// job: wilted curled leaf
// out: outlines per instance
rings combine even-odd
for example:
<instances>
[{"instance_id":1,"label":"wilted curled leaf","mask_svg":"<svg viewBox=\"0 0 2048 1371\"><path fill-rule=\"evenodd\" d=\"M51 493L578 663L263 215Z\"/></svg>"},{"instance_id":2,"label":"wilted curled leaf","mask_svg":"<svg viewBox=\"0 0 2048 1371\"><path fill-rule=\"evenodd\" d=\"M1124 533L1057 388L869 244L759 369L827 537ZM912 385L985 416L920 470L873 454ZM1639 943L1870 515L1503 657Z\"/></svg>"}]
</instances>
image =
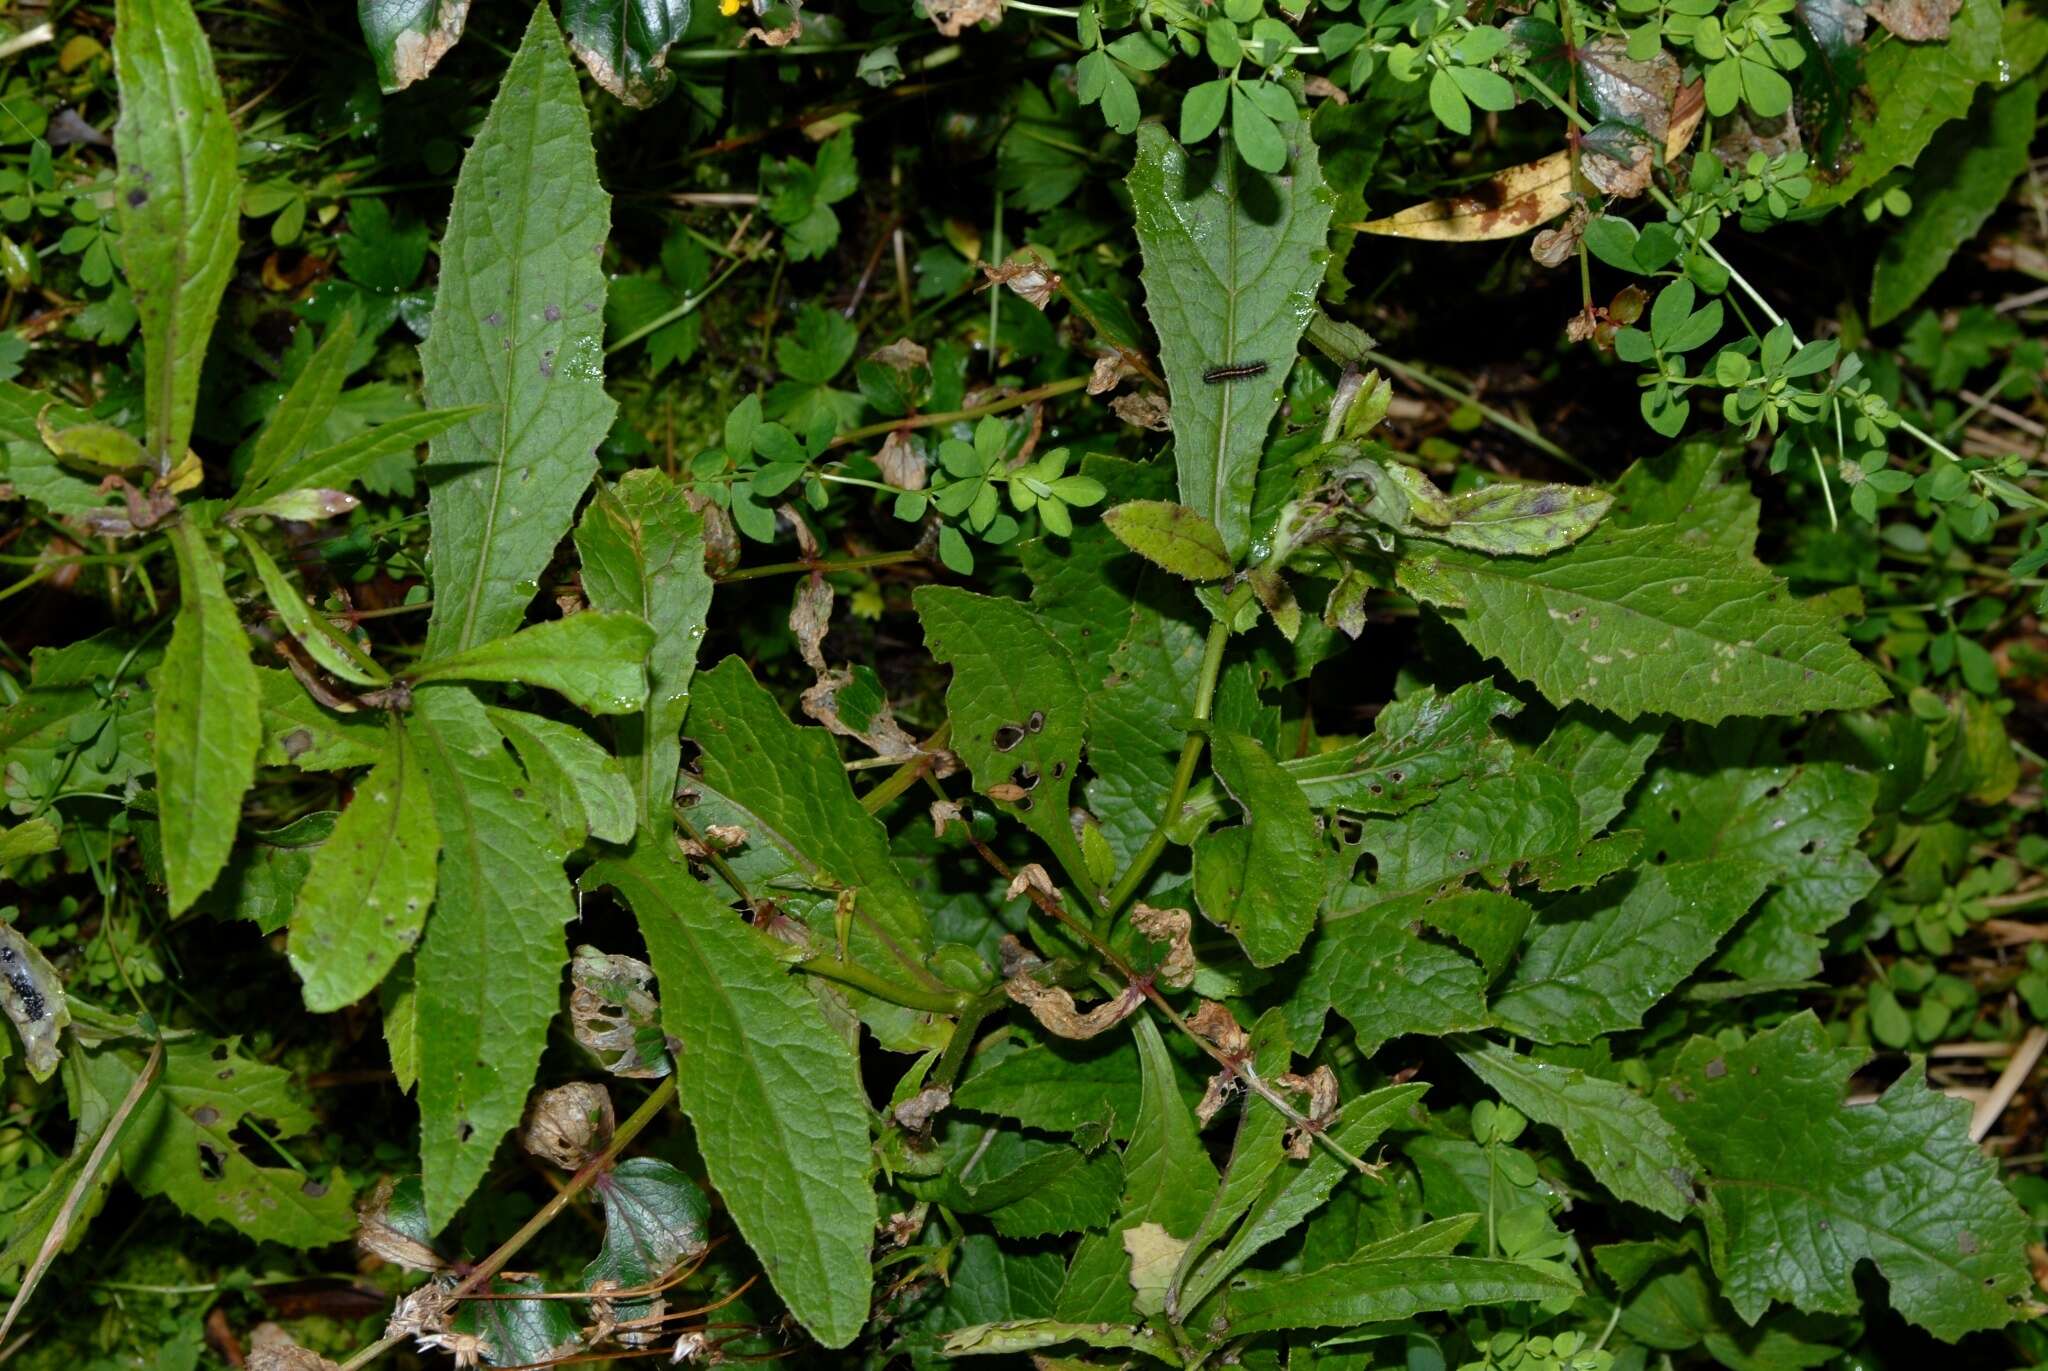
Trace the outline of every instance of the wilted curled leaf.
<instances>
[{"instance_id":1,"label":"wilted curled leaf","mask_svg":"<svg viewBox=\"0 0 2048 1371\"><path fill-rule=\"evenodd\" d=\"M520 1132L521 1143L530 1154L570 1171L577 1171L605 1149L615 1127L615 1117L609 1095L603 1086L592 1082L574 1082L536 1094L531 1102Z\"/></svg>"},{"instance_id":2,"label":"wilted curled leaf","mask_svg":"<svg viewBox=\"0 0 2048 1371\"><path fill-rule=\"evenodd\" d=\"M1306 1077L1291 1073L1280 1075L1274 1082L1279 1088L1308 1095L1308 1108L1304 1111L1306 1122L1290 1129L1284 1139L1288 1155L1297 1160L1305 1160L1311 1155L1315 1134L1322 1132L1337 1111L1339 1086L1333 1071L1328 1065L1320 1065Z\"/></svg>"},{"instance_id":3,"label":"wilted curled leaf","mask_svg":"<svg viewBox=\"0 0 2048 1371\"><path fill-rule=\"evenodd\" d=\"M1155 392L1147 392L1140 394L1115 396L1110 403L1111 410L1123 421L1135 427L1155 431L1168 431L1171 427L1170 407L1165 397Z\"/></svg>"},{"instance_id":4,"label":"wilted curled leaf","mask_svg":"<svg viewBox=\"0 0 2048 1371\"><path fill-rule=\"evenodd\" d=\"M1962 0L1868 0L1864 7L1869 16L1899 38L1917 42L1942 41L1948 38L1952 19L1960 11Z\"/></svg>"},{"instance_id":5,"label":"wilted curled leaf","mask_svg":"<svg viewBox=\"0 0 2048 1371\"><path fill-rule=\"evenodd\" d=\"M1218 1071L1208 1079L1203 1097L1196 1105L1195 1114L1199 1126L1205 1128L1240 1091L1242 1083L1239 1077L1230 1071Z\"/></svg>"},{"instance_id":6,"label":"wilted curled leaf","mask_svg":"<svg viewBox=\"0 0 2048 1371\"><path fill-rule=\"evenodd\" d=\"M1138 931L1154 941L1168 943L1168 949L1155 974L1160 983L1175 989L1184 988L1192 982L1197 968L1190 937L1192 920L1187 909L1158 909L1140 902L1131 911L1132 924Z\"/></svg>"},{"instance_id":7,"label":"wilted curled leaf","mask_svg":"<svg viewBox=\"0 0 2048 1371\"><path fill-rule=\"evenodd\" d=\"M1587 217L1584 204L1575 204L1562 226L1538 232L1531 243L1531 256L1538 264L1548 268L1556 268L1565 264L1574 254L1582 236Z\"/></svg>"},{"instance_id":8,"label":"wilted curled leaf","mask_svg":"<svg viewBox=\"0 0 2048 1371\"><path fill-rule=\"evenodd\" d=\"M1502 171L1465 194L1423 202L1386 217L1342 226L1368 233L1434 241L1464 242L1493 240L1518 236L1566 212L1573 193L1569 152L1558 152L1548 157ZM1670 117L1665 145L1665 161L1675 160L1688 145L1704 112L1703 89L1696 83L1680 91Z\"/></svg>"},{"instance_id":9,"label":"wilted curled leaf","mask_svg":"<svg viewBox=\"0 0 2048 1371\"><path fill-rule=\"evenodd\" d=\"M875 461L886 483L901 490L921 490L926 487L928 466L925 456L909 433L895 429L886 436Z\"/></svg>"},{"instance_id":10,"label":"wilted curled leaf","mask_svg":"<svg viewBox=\"0 0 2048 1371\"><path fill-rule=\"evenodd\" d=\"M964 815L959 805L953 802L944 800L935 800L930 807L930 815L935 837L943 837L949 823L964 822Z\"/></svg>"},{"instance_id":11,"label":"wilted curled leaf","mask_svg":"<svg viewBox=\"0 0 2048 1371\"><path fill-rule=\"evenodd\" d=\"M894 718L893 709L871 667L837 668L821 672L815 684L806 690L800 699L805 714L840 736L855 738L880 757L910 759L921 752L917 741Z\"/></svg>"},{"instance_id":12,"label":"wilted curled leaf","mask_svg":"<svg viewBox=\"0 0 2048 1371\"><path fill-rule=\"evenodd\" d=\"M398 1300L385 1328L385 1336L393 1338L416 1337L445 1330L454 1306L453 1294L457 1284L456 1277L443 1274Z\"/></svg>"},{"instance_id":13,"label":"wilted curled leaf","mask_svg":"<svg viewBox=\"0 0 2048 1371\"><path fill-rule=\"evenodd\" d=\"M1124 378L1141 373L1142 359L1138 354L1121 347L1113 347L1109 351L1096 355L1085 392L1090 395L1104 394L1114 389Z\"/></svg>"},{"instance_id":14,"label":"wilted curled leaf","mask_svg":"<svg viewBox=\"0 0 2048 1371\"><path fill-rule=\"evenodd\" d=\"M827 666L822 651L822 641L828 631L835 593L822 574L814 573L799 580L793 599L788 621L803 660L819 676L826 674Z\"/></svg>"},{"instance_id":15,"label":"wilted curled leaf","mask_svg":"<svg viewBox=\"0 0 2048 1371\"><path fill-rule=\"evenodd\" d=\"M1101 1002L1085 1013L1080 1011L1071 993L1061 987L1041 985L1027 974L1020 974L1005 981L1005 993L1014 1002L1028 1009L1042 1026L1055 1035L1071 1039L1088 1039L1100 1034L1129 1016L1142 1001L1142 994L1134 987L1128 987L1114 998Z\"/></svg>"},{"instance_id":16,"label":"wilted curled leaf","mask_svg":"<svg viewBox=\"0 0 2048 1371\"><path fill-rule=\"evenodd\" d=\"M252 1331L245 1365L251 1371L338 1371L338 1364L298 1344L287 1330L275 1323L265 1322Z\"/></svg>"},{"instance_id":17,"label":"wilted curled leaf","mask_svg":"<svg viewBox=\"0 0 2048 1371\"><path fill-rule=\"evenodd\" d=\"M946 1108L951 1099L951 1091L944 1087L929 1087L919 1092L911 1098L895 1106L892 1117L905 1130L915 1133L924 1131L934 1117Z\"/></svg>"},{"instance_id":18,"label":"wilted curled leaf","mask_svg":"<svg viewBox=\"0 0 2048 1371\"><path fill-rule=\"evenodd\" d=\"M575 1039L613 1075L630 1078L657 1078L668 1074L672 1067L659 1023L659 1004L651 989L654 977L650 966L632 957L603 953L591 946L578 947L571 969L570 1016Z\"/></svg>"},{"instance_id":19,"label":"wilted curled leaf","mask_svg":"<svg viewBox=\"0 0 2048 1371\"><path fill-rule=\"evenodd\" d=\"M1057 902L1059 893L1043 866L1037 863L1028 863L1016 870L1006 890L1005 900L1014 900L1028 890L1035 890L1048 899ZM997 787L991 787L991 796Z\"/></svg>"},{"instance_id":20,"label":"wilted curled leaf","mask_svg":"<svg viewBox=\"0 0 2048 1371\"><path fill-rule=\"evenodd\" d=\"M930 357L924 347L907 338L901 338L869 353L867 360L904 372L928 366Z\"/></svg>"},{"instance_id":21,"label":"wilted curled leaf","mask_svg":"<svg viewBox=\"0 0 2048 1371\"><path fill-rule=\"evenodd\" d=\"M449 1266L431 1246L419 1179L411 1176L402 1181L386 1176L358 1203L356 1245L361 1252L409 1270L438 1271Z\"/></svg>"},{"instance_id":22,"label":"wilted curled leaf","mask_svg":"<svg viewBox=\"0 0 2048 1371\"><path fill-rule=\"evenodd\" d=\"M1036 252L1028 250L999 265L982 264L981 268L988 286L1006 286L1040 311L1044 310L1055 292L1060 288L1061 278Z\"/></svg>"},{"instance_id":23,"label":"wilted curled leaf","mask_svg":"<svg viewBox=\"0 0 2048 1371\"><path fill-rule=\"evenodd\" d=\"M925 11L941 35L947 37L956 37L967 27L987 21L1001 22L1002 10L1000 0L925 0Z\"/></svg>"},{"instance_id":24,"label":"wilted curled leaf","mask_svg":"<svg viewBox=\"0 0 2048 1371\"><path fill-rule=\"evenodd\" d=\"M1209 1042L1229 1057L1242 1058L1248 1054L1250 1047L1249 1035L1237 1022L1228 1008L1220 1002L1205 999L1189 1021L1189 1030Z\"/></svg>"},{"instance_id":25,"label":"wilted curled leaf","mask_svg":"<svg viewBox=\"0 0 2048 1371\"><path fill-rule=\"evenodd\" d=\"M38 1081L47 1080L59 1063L58 1046L62 1031L71 1021L61 979L45 958L10 923L0 922L0 1005L13 1022L23 1044L26 1061L31 1075Z\"/></svg>"}]
</instances>

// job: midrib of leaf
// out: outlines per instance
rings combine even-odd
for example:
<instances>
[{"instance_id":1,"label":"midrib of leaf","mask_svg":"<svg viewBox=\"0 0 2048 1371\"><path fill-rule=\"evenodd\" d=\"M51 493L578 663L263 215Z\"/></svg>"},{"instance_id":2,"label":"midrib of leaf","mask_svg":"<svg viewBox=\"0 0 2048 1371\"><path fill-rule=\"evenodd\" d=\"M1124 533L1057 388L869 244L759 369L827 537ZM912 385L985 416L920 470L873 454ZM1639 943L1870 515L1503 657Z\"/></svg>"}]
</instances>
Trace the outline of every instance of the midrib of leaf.
<instances>
[{"instance_id":1,"label":"midrib of leaf","mask_svg":"<svg viewBox=\"0 0 2048 1371\"><path fill-rule=\"evenodd\" d=\"M510 450L513 373L520 354L519 344L525 274L516 270L512 274L512 299L505 313L509 346L501 351L500 430L478 566L468 589L459 638L451 650L459 652L475 645L478 610L485 587L489 584L488 570L498 550L496 536L506 472L505 454ZM513 243L525 245L534 159L530 156L520 159L519 195ZM524 144L529 150L535 146L544 93L536 83L525 106L529 122Z\"/></svg>"},{"instance_id":2,"label":"midrib of leaf","mask_svg":"<svg viewBox=\"0 0 2048 1371\"><path fill-rule=\"evenodd\" d=\"M1237 356L1239 290L1235 284L1240 251L1238 206L1240 202L1242 163L1233 152L1225 154L1230 164L1229 229L1226 242L1230 281L1217 277L1226 299L1225 330L1228 354L1218 360L1218 365L1233 365L1245 360ZM1230 426L1236 387L1226 383L1222 388L1221 404L1213 464L1209 505L1212 519L1218 519L1226 501Z\"/></svg>"}]
</instances>

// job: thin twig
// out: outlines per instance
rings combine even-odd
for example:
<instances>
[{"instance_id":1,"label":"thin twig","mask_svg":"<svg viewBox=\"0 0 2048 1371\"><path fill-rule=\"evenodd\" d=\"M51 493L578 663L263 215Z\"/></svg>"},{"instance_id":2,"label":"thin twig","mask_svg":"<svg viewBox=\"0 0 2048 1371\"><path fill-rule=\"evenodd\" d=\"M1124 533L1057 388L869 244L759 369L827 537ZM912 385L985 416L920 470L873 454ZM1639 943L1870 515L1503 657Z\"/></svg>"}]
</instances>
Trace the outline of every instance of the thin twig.
<instances>
[{"instance_id":1,"label":"thin twig","mask_svg":"<svg viewBox=\"0 0 2048 1371\"><path fill-rule=\"evenodd\" d=\"M1981 1142L1989 1133L2039 1061L2044 1048L2048 1048L2048 1028L2036 1026L2030 1029L2005 1069L1996 1080L1987 1096L1978 1103L1973 1114L1969 1136L1973 1142Z\"/></svg>"}]
</instances>

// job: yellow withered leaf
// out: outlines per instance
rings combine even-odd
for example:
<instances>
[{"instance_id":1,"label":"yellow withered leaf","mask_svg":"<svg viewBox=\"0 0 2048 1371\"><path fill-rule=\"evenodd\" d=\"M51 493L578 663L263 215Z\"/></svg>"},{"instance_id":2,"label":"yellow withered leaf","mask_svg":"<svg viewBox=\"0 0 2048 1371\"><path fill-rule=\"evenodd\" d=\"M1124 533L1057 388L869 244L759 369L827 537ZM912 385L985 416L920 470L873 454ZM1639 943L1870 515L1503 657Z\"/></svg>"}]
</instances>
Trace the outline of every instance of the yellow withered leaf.
<instances>
[{"instance_id":1,"label":"yellow withered leaf","mask_svg":"<svg viewBox=\"0 0 2048 1371\"><path fill-rule=\"evenodd\" d=\"M1342 226L1371 234L1448 242L1470 242L1516 237L1565 213L1571 202L1572 185L1569 153L1561 151L1536 161L1506 169L1464 194L1425 201L1383 218ZM1705 108L1701 88L1697 83L1681 90L1673 108L1665 148L1667 163L1681 155L1698 127Z\"/></svg>"}]
</instances>

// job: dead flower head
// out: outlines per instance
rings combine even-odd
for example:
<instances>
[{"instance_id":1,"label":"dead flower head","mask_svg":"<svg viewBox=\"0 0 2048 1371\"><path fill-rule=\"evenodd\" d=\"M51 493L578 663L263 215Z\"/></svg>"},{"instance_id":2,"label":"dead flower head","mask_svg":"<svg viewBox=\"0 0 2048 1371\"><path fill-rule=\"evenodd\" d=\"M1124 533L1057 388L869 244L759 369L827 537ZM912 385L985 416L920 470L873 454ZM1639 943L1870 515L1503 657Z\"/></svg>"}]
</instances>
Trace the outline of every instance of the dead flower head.
<instances>
[{"instance_id":1,"label":"dead flower head","mask_svg":"<svg viewBox=\"0 0 2048 1371\"><path fill-rule=\"evenodd\" d=\"M571 1172L579 1169L603 1151L610 1141L616 1120L609 1094L602 1085L592 1082L574 1082L536 1094L531 1103L521 1131L521 1143L531 1154Z\"/></svg>"},{"instance_id":2,"label":"dead flower head","mask_svg":"<svg viewBox=\"0 0 2048 1371\"><path fill-rule=\"evenodd\" d=\"M1305 1160L1311 1155L1315 1135L1322 1133L1337 1112L1339 1086L1333 1071L1328 1065L1321 1065L1306 1077L1291 1073L1280 1075L1273 1083L1282 1089L1304 1094L1308 1097L1308 1106L1304 1113L1304 1122L1290 1129L1284 1139L1288 1155L1297 1160Z\"/></svg>"},{"instance_id":3,"label":"dead flower head","mask_svg":"<svg viewBox=\"0 0 2048 1371\"><path fill-rule=\"evenodd\" d=\"M988 286L1006 286L1040 311L1044 310L1061 285L1061 277L1034 251L1028 250L999 265L980 264Z\"/></svg>"},{"instance_id":4,"label":"dead flower head","mask_svg":"<svg viewBox=\"0 0 2048 1371\"><path fill-rule=\"evenodd\" d=\"M1157 981L1171 988L1182 989L1192 983L1197 967L1191 944L1191 915L1184 909L1157 909L1140 902L1132 908L1131 917L1132 925L1149 939L1169 944L1165 956L1156 970Z\"/></svg>"}]
</instances>

